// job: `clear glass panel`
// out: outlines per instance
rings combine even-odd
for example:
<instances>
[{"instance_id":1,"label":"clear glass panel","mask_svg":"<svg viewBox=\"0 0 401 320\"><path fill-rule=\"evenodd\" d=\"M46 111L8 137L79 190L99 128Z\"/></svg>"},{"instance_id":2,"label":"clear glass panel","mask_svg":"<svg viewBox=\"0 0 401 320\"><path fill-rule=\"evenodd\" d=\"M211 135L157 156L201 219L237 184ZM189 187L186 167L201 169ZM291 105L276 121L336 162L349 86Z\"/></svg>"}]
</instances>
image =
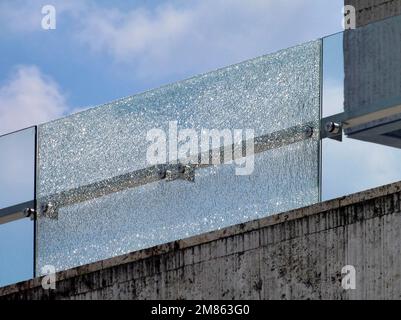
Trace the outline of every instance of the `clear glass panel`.
<instances>
[{"instance_id":1,"label":"clear glass panel","mask_svg":"<svg viewBox=\"0 0 401 320\"><path fill-rule=\"evenodd\" d=\"M315 203L319 200L319 149L321 40L255 59L89 110L39 127L38 188L38 232L37 271L45 264L55 265L58 270L79 265L262 217ZM174 180L176 167L169 167L161 174L152 170L147 155L150 143L146 136L153 129L163 129L168 139L167 155L174 154L175 122L178 130L193 129L199 134L196 138L197 145L204 129L228 130L232 135L235 129L254 131L255 143L254 166L252 154L242 159L251 170L249 175L236 175L239 165L238 161L212 166L185 166L185 174ZM188 153L196 156L199 151L192 149ZM185 139L178 144L179 150L185 143ZM158 182L167 173L168 178Z\"/></svg>"},{"instance_id":2,"label":"clear glass panel","mask_svg":"<svg viewBox=\"0 0 401 320\"><path fill-rule=\"evenodd\" d=\"M20 210L28 203L32 205L34 198L35 146L35 128L29 128L21 131L6 135L0 137L0 287L28 279L33 277L34 243L34 223L29 219L23 219L18 221L8 222L15 219L15 211Z\"/></svg>"},{"instance_id":3,"label":"clear glass panel","mask_svg":"<svg viewBox=\"0 0 401 320\"><path fill-rule=\"evenodd\" d=\"M322 100L324 108L322 110L322 116L327 117L344 111L344 62L343 39L343 33L338 33L323 39L323 80L322 78L323 85Z\"/></svg>"},{"instance_id":4,"label":"clear glass panel","mask_svg":"<svg viewBox=\"0 0 401 320\"><path fill-rule=\"evenodd\" d=\"M400 104L401 68L401 61L399 57L401 42L401 16L388 19L360 28L333 35L323 39L323 116L328 117L342 112L350 125L359 121L358 116L393 107ZM371 131L366 131L368 143L364 137L344 134L342 143L327 138L322 141L322 200L327 200L395 182L401 180L401 150L384 144L379 135ZM401 124L393 121L391 126L396 126L391 130L401 129ZM373 119L387 118L383 115L374 115ZM344 133L349 134L353 131L346 127ZM400 115L399 110L394 112L396 118ZM373 126L367 120L368 126ZM366 122L366 118L361 120Z\"/></svg>"},{"instance_id":5,"label":"clear glass panel","mask_svg":"<svg viewBox=\"0 0 401 320\"><path fill-rule=\"evenodd\" d=\"M8 135L0 136L0 210L21 203L33 200L34 199L35 143L35 128L29 128Z\"/></svg>"},{"instance_id":6,"label":"clear glass panel","mask_svg":"<svg viewBox=\"0 0 401 320\"><path fill-rule=\"evenodd\" d=\"M15 221L0 225L0 287L26 280L31 279L34 274L34 222L26 218L21 220Z\"/></svg>"}]
</instances>

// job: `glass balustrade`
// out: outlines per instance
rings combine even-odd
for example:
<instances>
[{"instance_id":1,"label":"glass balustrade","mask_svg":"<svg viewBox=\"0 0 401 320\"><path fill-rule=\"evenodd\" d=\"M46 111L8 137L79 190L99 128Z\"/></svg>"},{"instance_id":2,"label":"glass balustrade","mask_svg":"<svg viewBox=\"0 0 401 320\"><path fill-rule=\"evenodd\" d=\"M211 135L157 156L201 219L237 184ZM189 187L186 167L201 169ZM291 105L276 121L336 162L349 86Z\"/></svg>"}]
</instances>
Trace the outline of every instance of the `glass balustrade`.
<instances>
[{"instance_id":1,"label":"glass balustrade","mask_svg":"<svg viewBox=\"0 0 401 320\"><path fill-rule=\"evenodd\" d=\"M351 30L224 68L103 105L54 121L24 131L0 138L0 225L1 271L25 260L35 261L36 272L40 275L43 266L52 265L61 270L238 224L401 180L401 116L401 101L399 89L401 82L401 17L394 17L355 30ZM29 251L28 258L21 261L9 248L23 242L29 243L22 252ZM27 232L20 236L14 227L16 223L25 224ZM14 221L30 214L34 218L36 236L33 242L34 223L29 219Z\"/></svg>"},{"instance_id":2,"label":"glass balustrade","mask_svg":"<svg viewBox=\"0 0 401 320\"><path fill-rule=\"evenodd\" d=\"M54 265L60 270L218 229L315 203L319 200L319 143L321 40L274 53L101 106L38 127L38 189L37 270L44 265ZM153 159L151 154L155 146L159 146L157 159Z\"/></svg>"},{"instance_id":3,"label":"glass balustrade","mask_svg":"<svg viewBox=\"0 0 401 320\"><path fill-rule=\"evenodd\" d=\"M323 126L333 117L333 121L342 122L343 129L342 142L331 139L322 139L322 200L327 200L385 185L401 180L401 136L397 136L397 130L401 130L401 124L399 120L401 100L401 62L400 58L401 48L401 16L398 16L377 22L355 30L350 30L323 38L323 74L322 78L323 88L322 110L323 114Z\"/></svg>"}]
</instances>

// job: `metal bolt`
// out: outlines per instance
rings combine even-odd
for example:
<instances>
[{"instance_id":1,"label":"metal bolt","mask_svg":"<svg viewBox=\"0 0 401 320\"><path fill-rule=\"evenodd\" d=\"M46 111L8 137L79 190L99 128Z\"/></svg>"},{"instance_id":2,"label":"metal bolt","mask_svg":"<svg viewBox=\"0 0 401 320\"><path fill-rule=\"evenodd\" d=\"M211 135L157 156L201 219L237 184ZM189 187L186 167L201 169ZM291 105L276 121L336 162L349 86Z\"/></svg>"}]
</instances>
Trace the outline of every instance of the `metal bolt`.
<instances>
[{"instance_id":1,"label":"metal bolt","mask_svg":"<svg viewBox=\"0 0 401 320\"><path fill-rule=\"evenodd\" d=\"M28 218L34 215L35 214L35 210L31 208L27 208L25 209L24 209L23 213L26 218Z\"/></svg>"},{"instance_id":2,"label":"metal bolt","mask_svg":"<svg viewBox=\"0 0 401 320\"><path fill-rule=\"evenodd\" d=\"M48 203L46 204L42 204L41 207L41 212L44 214L50 214L50 215L54 213L54 207L52 203Z\"/></svg>"},{"instance_id":3,"label":"metal bolt","mask_svg":"<svg viewBox=\"0 0 401 320\"><path fill-rule=\"evenodd\" d=\"M167 174L166 170L164 169L159 169L158 174L159 178L161 179L165 179Z\"/></svg>"},{"instance_id":4,"label":"metal bolt","mask_svg":"<svg viewBox=\"0 0 401 320\"><path fill-rule=\"evenodd\" d=\"M185 166L181 165L183 164L178 164L177 168L177 172L181 174L184 174L185 172Z\"/></svg>"},{"instance_id":5,"label":"metal bolt","mask_svg":"<svg viewBox=\"0 0 401 320\"><path fill-rule=\"evenodd\" d=\"M327 122L325 126L326 132L333 134L337 134L341 132L342 128L341 124L340 124L333 122Z\"/></svg>"},{"instance_id":6,"label":"metal bolt","mask_svg":"<svg viewBox=\"0 0 401 320\"><path fill-rule=\"evenodd\" d=\"M49 209L48 204L42 204L41 207L41 212L45 214L48 210Z\"/></svg>"},{"instance_id":7,"label":"metal bolt","mask_svg":"<svg viewBox=\"0 0 401 320\"><path fill-rule=\"evenodd\" d=\"M313 128L308 126L305 130L305 136L308 137L312 137L314 132Z\"/></svg>"}]
</instances>

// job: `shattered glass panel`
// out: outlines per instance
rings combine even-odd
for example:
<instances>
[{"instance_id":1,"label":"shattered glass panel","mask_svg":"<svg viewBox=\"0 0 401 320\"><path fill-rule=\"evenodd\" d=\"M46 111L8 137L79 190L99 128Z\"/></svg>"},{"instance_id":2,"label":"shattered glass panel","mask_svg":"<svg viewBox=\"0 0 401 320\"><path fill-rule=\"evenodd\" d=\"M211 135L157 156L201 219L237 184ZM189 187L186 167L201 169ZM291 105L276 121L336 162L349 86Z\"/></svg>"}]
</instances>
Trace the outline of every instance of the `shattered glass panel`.
<instances>
[{"instance_id":1,"label":"shattered glass panel","mask_svg":"<svg viewBox=\"0 0 401 320\"><path fill-rule=\"evenodd\" d=\"M38 127L39 143L37 192L38 198L37 269L46 264L54 265L61 270L255 219L315 203L319 200L319 142L321 41L317 41L261 57L101 106ZM255 137L254 154L241 155L220 165L181 165L167 161L170 155L176 152L173 141L185 129L192 129L200 135L194 140L201 145L202 131L217 129L233 134L233 145L235 151L235 130L252 131ZM147 153L151 143L147 134L153 129L162 129L166 134L167 149L164 161L155 166L148 163ZM247 175L237 175L239 167L251 169ZM198 150L190 149L191 156L200 154ZM222 139L216 147L222 147Z\"/></svg>"}]
</instances>

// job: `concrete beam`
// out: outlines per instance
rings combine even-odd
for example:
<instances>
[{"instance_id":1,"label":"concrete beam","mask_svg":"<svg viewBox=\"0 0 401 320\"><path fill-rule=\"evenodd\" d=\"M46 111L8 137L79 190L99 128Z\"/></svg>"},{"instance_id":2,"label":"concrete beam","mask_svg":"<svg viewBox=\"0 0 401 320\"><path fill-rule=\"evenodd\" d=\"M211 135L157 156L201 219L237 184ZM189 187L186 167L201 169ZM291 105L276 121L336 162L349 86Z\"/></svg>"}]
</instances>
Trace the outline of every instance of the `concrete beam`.
<instances>
[{"instance_id":1,"label":"concrete beam","mask_svg":"<svg viewBox=\"0 0 401 320\"><path fill-rule=\"evenodd\" d=\"M397 299L401 298L401 182L394 184L263 219L121 256L58 273L55 291L44 290L41 286L41 278L17 284L0 289L0 299ZM356 268L356 290L343 290L341 270L347 264Z\"/></svg>"}]
</instances>

